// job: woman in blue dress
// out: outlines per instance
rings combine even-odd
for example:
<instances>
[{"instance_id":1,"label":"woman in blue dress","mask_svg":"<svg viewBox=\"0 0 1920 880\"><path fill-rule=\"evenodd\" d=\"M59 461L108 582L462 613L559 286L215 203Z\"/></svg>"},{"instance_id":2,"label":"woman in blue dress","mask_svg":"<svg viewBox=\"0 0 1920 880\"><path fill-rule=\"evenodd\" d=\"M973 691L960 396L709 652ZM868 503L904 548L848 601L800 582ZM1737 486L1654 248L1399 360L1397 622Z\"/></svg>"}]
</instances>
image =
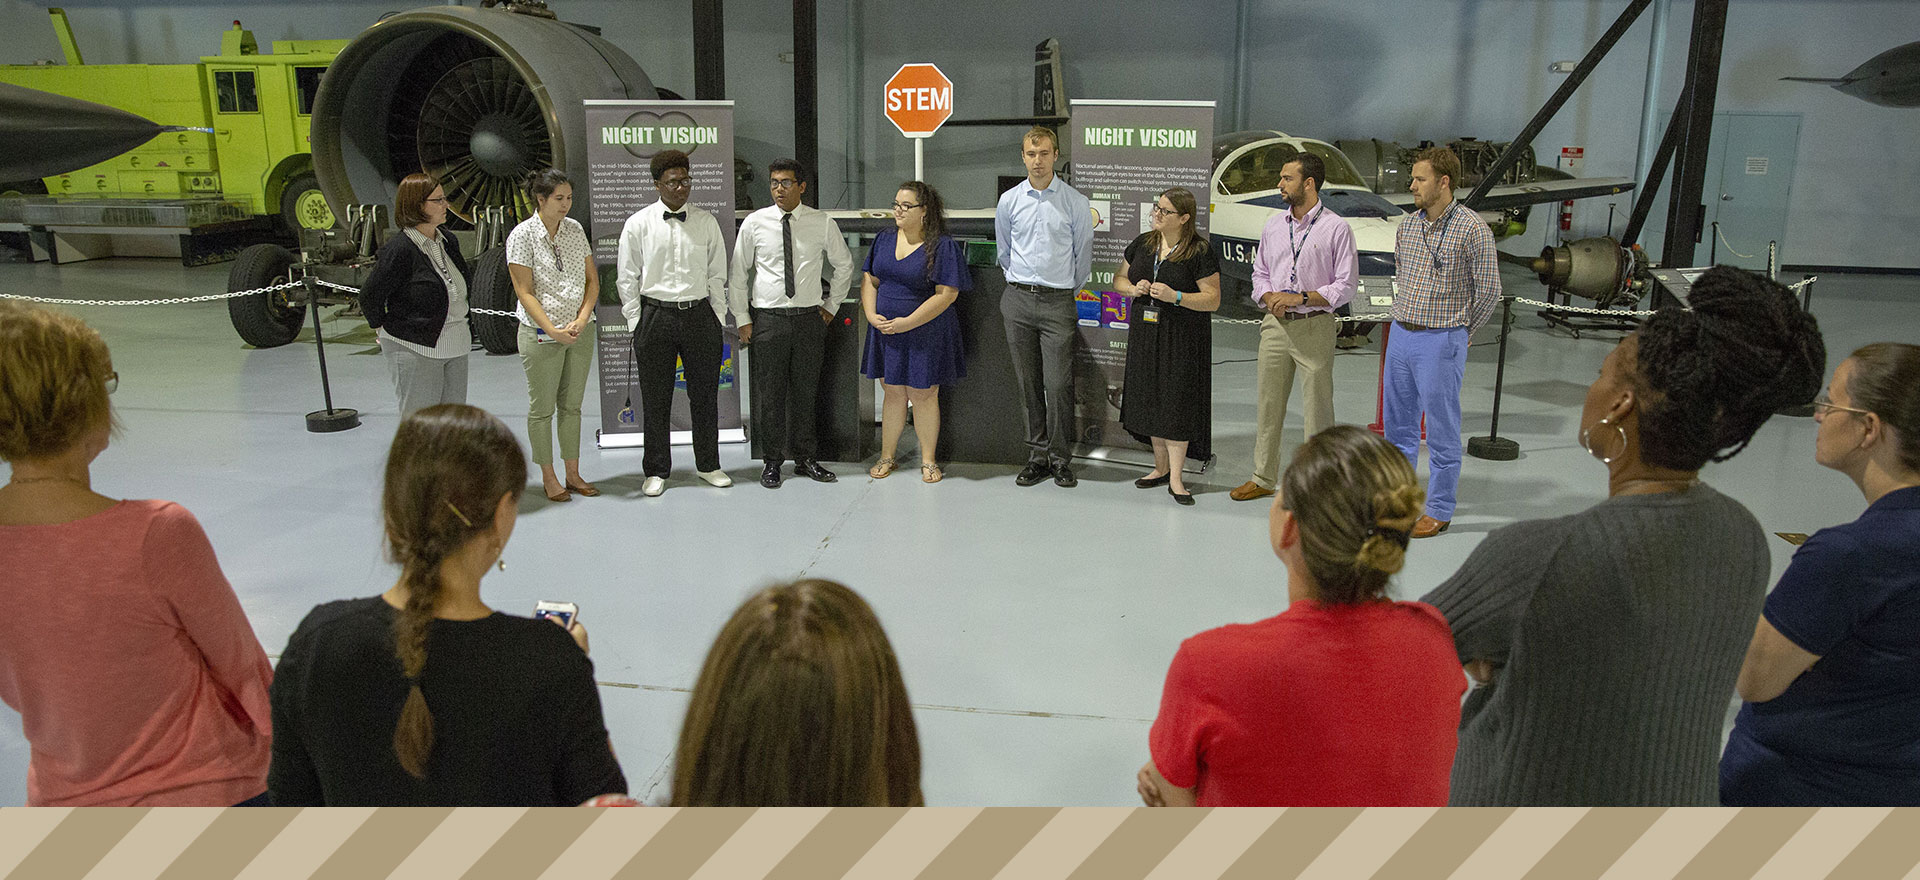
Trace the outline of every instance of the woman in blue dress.
<instances>
[{"instance_id":1,"label":"woman in blue dress","mask_svg":"<svg viewBox=\"0 0 1920 880\"><path fill-rule=\"evenodd\" d=\"M920 451L923 482L934 483L944 476L935 456L939 427L938 388L966 375L959 321L951 309L960 292L972 288L961 247L946 233L942 199L930 185L911 180L901 185L892 204L897 229L878 234L866 261L861 300L869 326L862 373L883 382L882 456L868 473L878 480L894 471L897 446L911 404Z\"/></svg>"}]
</instances>

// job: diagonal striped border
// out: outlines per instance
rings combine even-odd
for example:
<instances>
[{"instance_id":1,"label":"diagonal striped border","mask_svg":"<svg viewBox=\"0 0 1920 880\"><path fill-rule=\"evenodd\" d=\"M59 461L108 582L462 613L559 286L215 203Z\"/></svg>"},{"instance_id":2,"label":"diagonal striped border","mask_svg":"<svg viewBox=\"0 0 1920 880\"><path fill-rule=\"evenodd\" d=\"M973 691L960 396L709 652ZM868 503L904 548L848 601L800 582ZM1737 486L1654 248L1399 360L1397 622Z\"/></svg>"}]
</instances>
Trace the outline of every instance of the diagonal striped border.
<instances>
[{"instance_id":1,"label":"diagonal striped border","mask_svg":"<svg viewBox=\"0 0 1920 880\"><path fill-rule=\"evenodd\" d=\"M1110 808L758 809L114 809L0 808L0 880L614 880L1240 880L1321 880L1327 878L1499 880L1913 880L1920 877L1920 809L1269 809L1159 810Z\"/></svg>"}]
</instances>

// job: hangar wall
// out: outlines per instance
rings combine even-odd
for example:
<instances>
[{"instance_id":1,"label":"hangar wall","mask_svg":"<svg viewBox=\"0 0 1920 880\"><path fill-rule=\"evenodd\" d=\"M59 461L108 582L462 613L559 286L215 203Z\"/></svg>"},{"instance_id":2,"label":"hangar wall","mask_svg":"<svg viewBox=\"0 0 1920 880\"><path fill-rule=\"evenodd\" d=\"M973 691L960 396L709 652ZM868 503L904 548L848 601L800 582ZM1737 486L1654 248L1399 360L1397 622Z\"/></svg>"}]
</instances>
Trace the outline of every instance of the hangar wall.
<instances>
[{"instance_id":1,"label":"hangar wall","mask_svg":"<svg viewBox=\"0 0 1920 880\"><path fill-rule=\"evenodd\" d=\"M821 203L827 207L883 204L912 169L912 149L877 112L880 83L905 61L937 62L956 82L956 117L1030 113L1031 47L1051 36L1065 48L1068 94L1084 98L1214 98L1221 102L1220 129L1269 128L1320 138L1378 137L1409 142L1458 136L1510 138L1562 80L1547 70L1551 61L1578 58L1619 13L1621 0L1426 0L1416 20L1395 0L1250 0L1249 116L1233 118L1235 2L1219 0L1187 8L1130 0L1099 4L1017 4L994 0L820 0ZM1839 76L1875 53L1920 36L1920 5L1900 0L1738 0L1730 10L1717 110L1803 113L1804 118L1783 263L1920 268L1912 230L1920 225L1920 203L1887 195L1920 191L1920 160L1913 158L1920 111L1874 106L1818 85L1778 82L1782 75ZM345 37L387 12L414 6L405 0L176 5L152 0L103 0L67 7L88 62L181 62L218 50L217 31L238 17L265 43L277 39ZM759 165L790 149L793 127L790 52L790 2L733 0L726 4L728 94L738 100L739 154ZM1544 159L1569 143L1587 147L1587 174L1633 176L1651 13L1638 22L1535 144ZM637 59L658 84L692 96L692 19L688 0L553 0L564 18L594 24ZM987 206L998 174L1018 174L1012 128L948 128L927 144L928 176L954 206ZM41 3L0 0L0 61L16 63L60 55ZM1662 117L1679 90L1693 3L1675 0L1668 35ZM859 22L853 66L866 107L855 126L847 107L849 3ZM1583 202L1580 234L1605 230L1604 202ZM1545 219L1537 214L1532 233L1505 245L1521 253L1537 250ZM850 190L846 168L849 149L864 183Z\"/></svg>"}]
</instances>

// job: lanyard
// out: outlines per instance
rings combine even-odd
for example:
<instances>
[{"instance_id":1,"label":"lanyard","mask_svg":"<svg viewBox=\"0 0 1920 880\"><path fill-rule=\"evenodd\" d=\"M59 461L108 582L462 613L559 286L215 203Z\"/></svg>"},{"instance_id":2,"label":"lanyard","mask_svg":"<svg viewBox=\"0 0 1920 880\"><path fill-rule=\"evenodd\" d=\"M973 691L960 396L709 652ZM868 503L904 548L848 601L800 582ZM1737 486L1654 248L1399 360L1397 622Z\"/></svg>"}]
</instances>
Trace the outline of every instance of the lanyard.
<instances>
[{"instance_id":1,"label":"lanyard","mask_svg":"<svg viewBox=\"0 0 1920 880\"><path fill-rule=\"evenodd\" d=\"M1444 246L1446 233L1457 202L1449 203L1448 208L1441 218L1439 235L1440 245L1434 245L1429 239L1428 226L1430 225L1423 216L1420 227L1423 242L1431 253L1433 269L1437 274L1442 270L1440 251Z\"/></svg>"},{"instance_id":2,"label":"lanyard","mask_svg":"<svg viewBox=\"0 0 1920 880\"><path fill-rule=\"evenodd\" d=\"M1319 205L1307 216L1304 230L1298 240L1294 239L1293 224L1290 220L1287 231L1290 249L1289 291L1297 291L1298 287L1297 274L1299 253L1310 237L1313 226L1324 209L1324 205Z\"/></svg>"}]
</instances>

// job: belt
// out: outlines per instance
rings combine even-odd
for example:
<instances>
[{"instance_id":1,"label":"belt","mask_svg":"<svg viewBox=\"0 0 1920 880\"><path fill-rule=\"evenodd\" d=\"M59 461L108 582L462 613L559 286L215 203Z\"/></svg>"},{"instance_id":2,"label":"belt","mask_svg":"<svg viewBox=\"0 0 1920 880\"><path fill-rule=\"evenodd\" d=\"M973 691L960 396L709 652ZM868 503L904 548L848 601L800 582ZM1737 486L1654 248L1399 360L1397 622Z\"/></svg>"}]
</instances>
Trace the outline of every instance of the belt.
<instances>
[{"instance_id":1,"label":"belt","mask_svg":"<svg viewBox=\"0 0 1920 880\"><path fill-rule=\"evenodd\" d=\"M1289 311L1277 316L1280 321L1293 321L1333 314L1330 312L1295 312Z\"/></svg>"},{"instance_id":2,"label":"belt","mask_svg":"<svg viewBox=\"0 0 1920 880\"><path fill-rule=\"evenodd\" d=\"M823 306L796 306L794 307L754 307L751 312L758 313L765 313L777 315L798 316L817 314Z\"/></svg>"},{"instance_id":3,"label":"belt","mask_svg":"<svg viewBox=\"0 0 1920 880\"><path fill-rule=\"evenodd\" d=\"M708 300L704 298L676 301L665 300L648 296L642 296L644 300L653 306L675 310L689 310L703 304L707 304Z\"/></svg>"},{"instance_id":4,"label":"belt","mask_svg":"<svg viewBox=\"0 0 1920 880\"><path fill-rule=\"evenodd\" d=\"M1450 328L1439 328L1395 319L1393 323L1410 331L1425 331L1439 329L1452 329Z\"/></svg>"},{"instance_id":5,"label":"belt","mask_svg":"<svg viewBox=\"0 0 1920 880\"><path fill-rule=\"evenodd\" d=\"M1068 293L1072 291L1066 288L1055 288L1012 281L1008 281L1007 286L1038 294L1049 293Z\"/></svg>"}]
</instances>

